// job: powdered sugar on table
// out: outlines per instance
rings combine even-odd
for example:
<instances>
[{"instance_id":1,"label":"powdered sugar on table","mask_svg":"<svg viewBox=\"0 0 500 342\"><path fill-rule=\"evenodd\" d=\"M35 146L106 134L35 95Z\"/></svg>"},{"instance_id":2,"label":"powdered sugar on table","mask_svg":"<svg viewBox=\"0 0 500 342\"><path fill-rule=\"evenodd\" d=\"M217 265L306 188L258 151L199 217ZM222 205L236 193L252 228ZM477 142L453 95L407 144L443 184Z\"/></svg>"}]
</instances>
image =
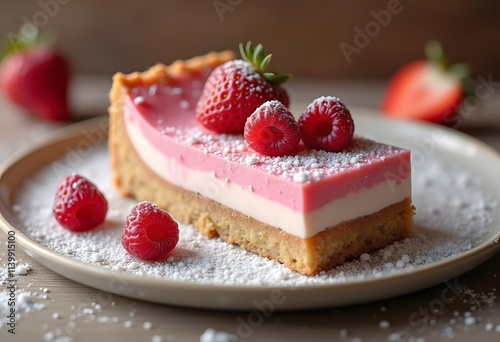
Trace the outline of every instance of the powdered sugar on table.
<instances>
[{"instance_id":1,"label":"powdered sugar on table","mask_svg":"<svg viewBox=\"0 0 500 342\"><path fill-rule=\"evenodd\" d=\"M392 244L385 248L377 250L316 276L305 276L289 270L278 263L261 257L218 239L207 239L189 225L180 225L180 241L170 258L163 262L146 262L131 256L121 247L121 234L124 221L135 201L121 197L111 183L106 147L99 147L73 171L90 179L105 193L109 204L109 212L105 223L93 231L75 234L62 228L53 217L51 209L57 185L62 176L58 166L62 161L47 166L25 182L19 193L13 208L19 219L19 229L33 240L54 251L83 262L107 269L149 277L156 277L182 282L223 285L268 286L304 286L316 284L332 284L383 276L396 272L403 272L466 252L484 241L491 233L489 226L493 218L497 205L489 196L477 177L463 170L445 165L432 158L414 170L413 177L414 190L413 199L417 212L415 219L416 234L412 237Z\"/></svg>"}]
</instances>

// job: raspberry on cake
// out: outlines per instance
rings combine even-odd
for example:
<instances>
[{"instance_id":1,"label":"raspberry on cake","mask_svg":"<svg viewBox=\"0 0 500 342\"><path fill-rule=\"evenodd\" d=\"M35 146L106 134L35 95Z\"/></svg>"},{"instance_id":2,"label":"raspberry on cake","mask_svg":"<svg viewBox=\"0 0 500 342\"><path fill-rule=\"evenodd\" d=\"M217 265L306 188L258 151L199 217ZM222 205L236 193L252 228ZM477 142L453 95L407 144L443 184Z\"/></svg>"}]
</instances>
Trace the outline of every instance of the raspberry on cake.
<instances>
[{"instance_id":1,"label":"raspberry on cake","mask_svg":"<svg viewBox=\"0 0 500 342\"><path fill-rule=\"evenodd\" d=\"M331 152L339 152L348 147L352 140L354 129L354 123L349 111L339 99L331 96L325 97L324 96L316 99L309 105L299 119L298 125L304 142L307 147L313 149L319 149Z\"/></svg>"},{"instance_id":2,"label":"raspberry on cake","mask_svg":"<svg viewBox=\"0 0 500 342\"><path fill-rule=\"evenodd\" d=\"M298 125L293 116L283 104L276 100L266 102L257 108L253 114L247 120L244 129L244 136L246 141L253 150L267 156L280 156L289 154L296 149L301 139Z\"/></svg>"},{"instance_id":3,"label":"raspberry on cake","mask_svg":"<svg viewBox=\"0 0 500 342\"><path fill-rule=\"evenodd\" d=\"M410 164L410 151L354 136L342 152L309 149L301 143L294 154L281 156L265 156L253 150L242 134L217 134L200 125L195 111L205 82L213 69L235 59L230 51L210 54L185 61L177 61L170 66L157 65L145 72L126 75L119 73L114 76L111 94L109 147L115 183L122 193L142 201L152 201L180 221L193 224L207 237L219 237L223 240L282 263L291 269L307 275L313 275L342 263L348 259L406 237L412 233L411 177L409 173L402 174L399 169Z\"/></svg>"}]
</instances>

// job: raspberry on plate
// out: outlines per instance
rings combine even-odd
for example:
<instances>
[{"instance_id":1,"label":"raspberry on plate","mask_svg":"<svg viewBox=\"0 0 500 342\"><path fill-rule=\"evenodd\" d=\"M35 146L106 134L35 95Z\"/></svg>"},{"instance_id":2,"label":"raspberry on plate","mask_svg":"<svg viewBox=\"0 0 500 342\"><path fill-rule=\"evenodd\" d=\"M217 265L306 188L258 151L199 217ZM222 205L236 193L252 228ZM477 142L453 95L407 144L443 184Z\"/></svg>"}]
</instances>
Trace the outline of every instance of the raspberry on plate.
<instances>
[{"instance_id":1,"label":"raspberry on plate","mask_svg":"<svg viewBox=\"0 0 500 342\"><path fill-rule=\"evenodd\" d=\"M77 174L73 174L63 179L58 187L53 208L53 213L58 222L65 228L72 231L79 232L87 231L96 227L104 222L108 207L107 200L95 185L85 178Z\"/></svg>"},{"instance_id":2,"label":"raspberry on plate","mask_svg":"<svg viewBox=\"0 0 500 342\"><path fill-rule=\"evenodd\" d=\"M124 229L122 235L122 246L131 254L145 260L156 261L165 260L177 244L179 239L179 232L178 225L167 212L161 209L154 203L145 201L134 206L126 219Z\"/></svg>"},{"instance_id":3,"label":"raspberry on plate","mask_svg":"<svg viewBox=\"0 0 500 342\"><path fill-rule=\"evenodd\" d=\"M305 145L310 149L324 150L330 152L339 152L345 149L351 143L354 131L354 123L349 110L345 106L338 98L330 96L325 97L320 97L311 102L299 119L298 123L302 139Z\"/></svg>"},{"instance_id":4,"label":"raspberry on plate","mask_svg":"<svg viewBox=\"0 0 500 342\"><path fill-rule=\"evenodd\" d=\"M288 154L295 150L300 141L300 134L297 122L293 116L283 104L276 100L266 102L256 109L254 113L247 119L244 129L244 136L250 147L257 152L264 155L273 156L280 156Z\"/></svg>"}]
</instances>

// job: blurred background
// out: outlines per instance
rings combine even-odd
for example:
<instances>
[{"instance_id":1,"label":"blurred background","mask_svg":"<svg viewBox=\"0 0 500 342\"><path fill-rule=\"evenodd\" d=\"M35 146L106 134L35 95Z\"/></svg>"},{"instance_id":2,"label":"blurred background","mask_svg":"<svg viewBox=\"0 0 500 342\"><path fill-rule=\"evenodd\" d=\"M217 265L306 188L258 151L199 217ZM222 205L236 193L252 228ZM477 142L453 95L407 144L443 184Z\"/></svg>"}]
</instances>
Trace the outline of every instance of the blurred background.
<instances>
[{"instance_id":1,"label":"blurred background","mask_svg":"<svg viewBox=\"0 0 500 342\"><path fill-rule=\"evenodd\" d=\"M0 92L0 163L20 149L72 122L92 116L106 115L109 104L108 96L112 75L119 71L126 73L144 70L158 62L169 64L175 60L227 49L237 50L238 43L250 40L264 45L267 53L274 53L270 69L281 72L291 73L294 77L284 85L290 93L293 113L300 114L305 105L320 95L332 95L340 97L355 115L362 112L378 115L389 80L399 68L410 62L424 57L424 45L431 39L440 40L451 63L465 62L469 65L473 79L495 80L483 97L471 97L468 105L472 108L456 128L488 144L500 152L500 0L374 0L368 1L326 0L43 0L0 0L0 43L7 43L23 24L30 24L55 35L58 48L69 58L73 73L70 93L72 121L57 123L44 121L13 104ZM474 289L491 282L494 267L490 261L489 266L475 273L469 280L483 272L484 277L464 282ZM73 301L82 290L89 299L89 290L76 286L70 290ZM43 319L56 323L44 310ZM38 269L29 280L40 279ZM464 328L483 329L478 323ZM55 288L50 290L56 297L56 280L51 282ZM192 319L205 321L205 314ZM408 140L414 139L410 130ZM470 334L461 339L474 338ZM1 188L3 197L8 193Z\"/></svg>"},{"instance_id":2,"label":"blurred background","mask_svg":"<svg viewBox=\"0 0 500 342\"><path fill-rule=\"evenodd\" d=\"M255 0L109 0L105 1L95 0L1 0L0 5L0 41L7 42L16 35L22 24L30 24L54 35L59 49L69 58L74 76L71 86L71 106L74 116L79 119L107 113L109 89L111 85L111 77L117 70L125 73L144 70L158 62L168 64L177 59L183 59L215 50L237 49L238 43L249 41L264 43L267 53L274 53L270 70L291 73L294 77L285 86L291 95L292 109L296 106L298 114L313 99L321 95L336 95L350 106L379 110L390 78L401 67L407 63L424 57L424 44L431 39L440 40L451 63L464 62L468 64L475 80L480 77L500 81L500 2L492 0L480 1L469 0L455 1L380 0L364 1L289 0L285 1ZM22 110L5 100L0 93L0 122L4 129L0 133L0 159L55 126L20 114ZM459 128L466 131L470 127L482 127L481 139L494 144L500 131L500 83L495 83L486 99L481 99L478 109Z\"/></svg>"},{"instance_id":3,"label":"blurred background","mask_svg":"<svg viewBox=\"0 0 500 342\"><path fill-rule=\"evenodd\" d=\"M298 78L332 78L380 79L389 78L397 68L411 60L423 57L423 48L426 41L433 38L441 41L451 62L467 62L476 75L500 75L500 1L450 0L432 1L392 0L358 1L294 0L280 1L258 0L145 0L141 1L97 0L41 0L33 1L1 0L0 5L0 38L5 39L9 33L16 33L22 24L28 20L40 28L54 32L59 46L70 58L75 72L81 74L101 74L110 75L117 71L129 72L144 69L157 62L169 63L178 58L186 58L213 50L236 49L239 42L250 40L261 43L274 55L271 68L291 73Z\"/></svg>"}]
</instances>

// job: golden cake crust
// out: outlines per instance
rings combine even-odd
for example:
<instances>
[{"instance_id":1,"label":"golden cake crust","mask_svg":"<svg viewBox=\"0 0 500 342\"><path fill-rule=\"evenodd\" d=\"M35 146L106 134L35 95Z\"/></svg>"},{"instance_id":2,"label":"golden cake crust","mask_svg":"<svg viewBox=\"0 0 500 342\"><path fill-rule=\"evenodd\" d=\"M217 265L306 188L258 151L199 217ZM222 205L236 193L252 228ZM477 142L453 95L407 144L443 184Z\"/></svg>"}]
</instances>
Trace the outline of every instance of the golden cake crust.
<instances>
[{"instance_id":1,"label":"golden cake crust","mask_svg":"<svg viewBox=\"0 0 500 342\"><path fill-rule=\"evenodd\" d=\"M130 88L135 86L152 84L165 85L178 73L195 73L208 66L212 68L235 57L230 51L210 54L183 62L177 61L170 66L158 65L143 73L135 73L128 75L116 74L113 79L113 86L110 93L110 123L109 146L114 182L124 196L134 196L138 201L146 200L155 202L178 220L187 224L191 223L203 234L211 238L218 236L224 241L237 244L250 251L282 263L291 269L307 275L313 275L342 263L347 259L386 245L412 235L414 209L409 198L385 208L375 213L336 225L310 238L302 239L291 235L276 227L268 225L204 197L200 194L189 191L166 181L151 170L144 164L132 145L126 132L124 116L124 98Z\"/></svg>"}]
</instances>

